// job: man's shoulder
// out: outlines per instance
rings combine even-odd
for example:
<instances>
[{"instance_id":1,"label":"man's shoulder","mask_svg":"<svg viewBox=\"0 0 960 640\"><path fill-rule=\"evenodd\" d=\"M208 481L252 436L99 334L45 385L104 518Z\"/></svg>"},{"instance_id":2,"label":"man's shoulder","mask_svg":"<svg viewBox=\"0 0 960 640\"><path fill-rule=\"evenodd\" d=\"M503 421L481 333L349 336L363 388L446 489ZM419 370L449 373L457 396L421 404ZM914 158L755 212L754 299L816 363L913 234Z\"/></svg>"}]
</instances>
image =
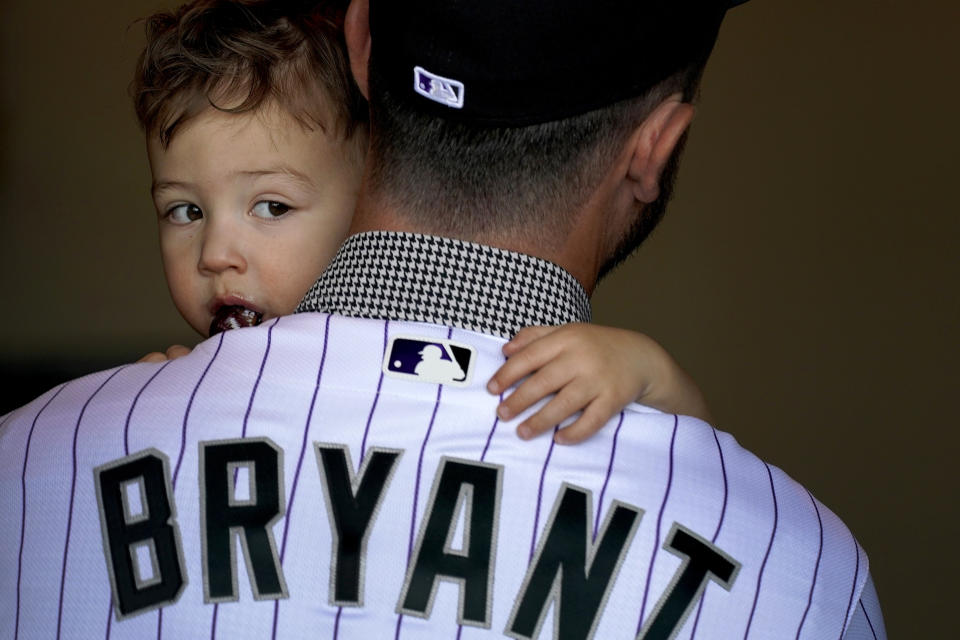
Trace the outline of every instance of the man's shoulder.
<instances>
[{"instance_id":1,"label":"man's shoulder","mask_svg":"<svg viewBox=\"0 0 960 640\"><path fill-rule=\"evenodd\" d=\"M641 405L632 405L624 411L625 422L622 432L627 435L625 445L643 449L643 442L653 438L661 440L669 450L671 476L679 489L692 495L708 485L721 488L723 512L721 519L747 530L752 529L767 532L769 547L794 558L814 557L830 569L823 570L853 576L857 593L863 587L868 571L867 556L851 531L839 516L816 498L810 490L783 470L742 446L732 434L717 429L697 418L667 414Z\"/></svg>"},{"instance_id":2,"label":"man's shoulder","mask_svg":"<svg viewBox=\"0 0 960 640\"><path fill-rule=\"evenodd\" d=\"M13 410L4 416L0 416L0 437L4 434L7 428L15 423L26 421L33 422L39 414L49 409L51 404L76 404L83 405L90 397L91 393L100 388L128 365L120 365L112 368L95 372L58 384L19 408Z\"/></svg>"},{"instance_id":3,"label":"man's shoulder","mask_svg":"<svg viewBox=\"0 0 960 640\"><path fill-rule=\"evenodd\" d=\"M724 541L746 557L755 554L752 570L758 572L753 578L760 579L766 566L804 568L810 584L846 604L848 599L855 603L867 582L869 567L867 555L853 533L838 515L814 496L812 492L782 469L742 446L732 434L714 428L697 418L665 414L647 407L633 405L625 412L626 420L622 432L628 434L627 442L654 437L669 443L670 477L676 493L664 502L680 503L693 515L708 495L721 507L713 520L700 528L700 534L707 536L711 530L716 540ZM805 581L797 577L797 585Z\"/></svg>"}]
</instances>

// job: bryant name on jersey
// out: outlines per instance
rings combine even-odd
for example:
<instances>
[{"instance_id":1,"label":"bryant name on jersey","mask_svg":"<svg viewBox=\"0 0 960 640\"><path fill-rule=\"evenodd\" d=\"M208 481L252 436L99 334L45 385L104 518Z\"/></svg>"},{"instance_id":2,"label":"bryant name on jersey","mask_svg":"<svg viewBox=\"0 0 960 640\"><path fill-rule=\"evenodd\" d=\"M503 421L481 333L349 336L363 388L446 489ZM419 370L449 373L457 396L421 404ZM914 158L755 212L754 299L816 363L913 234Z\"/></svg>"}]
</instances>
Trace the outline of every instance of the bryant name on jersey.
<instances>
[{"instance_id":1,"label":"bryant name on jersey","mask_svg":"<svg viewBox=\"0 0 960 640\"><path fill-rule=\"evenodd\" d=\"M208 604L239 599L235 537L239 539L255 599L280 599L289 597L271 527L284 513L282 450L266 437L199 442L203 599ZM438 466L402 590L397 596L396 612L428 618L439 580L450 580L460 585L459 624L490 628L498 532L503 465L444 457ZM516 599L505 634L518 638L534 638L552 602L565 637L589 637L603 611L605 599L645 510L616 500L606 510L601 528L591 536L593 518L592 491L565 482L554 499L551 513ZM161 451L150 449L96 468L94 472L104 544L118 619L174 603L188 581L170 484L168 459ZM376 566L367 562L366 543L403 450L371 447L359 471L354 473L347 445L314 442L317 469L324 489L325 505L332 541L328 602L336 606L363 607L364 579L376 579ZM705 538L675 522L663 547L684 560L639 638L670 638L710 579L730 590L740 564Z\"/></svg>"}]
</instances>

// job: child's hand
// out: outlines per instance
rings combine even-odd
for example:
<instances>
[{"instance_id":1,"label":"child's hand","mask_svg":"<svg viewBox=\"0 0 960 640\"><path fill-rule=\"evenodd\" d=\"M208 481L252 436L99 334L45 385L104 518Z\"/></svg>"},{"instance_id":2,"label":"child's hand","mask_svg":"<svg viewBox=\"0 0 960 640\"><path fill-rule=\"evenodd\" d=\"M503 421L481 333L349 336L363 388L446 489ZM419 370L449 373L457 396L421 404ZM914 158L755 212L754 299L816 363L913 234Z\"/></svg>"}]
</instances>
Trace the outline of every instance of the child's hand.
<instances>
[{"instance_id":1,"label":"child's hand","mask_svg":"<svg viewBox=\"0 0 960 640\"><path fill-rule=\"evenodd\" d=\"M490 393L500 393L525 376L530 376L502 402L497 411L500 419L509 420L552 392L557 394L547 404L517 427L519 437L528 439L550 429L578 411L584 412L576 421L556 433L555 440L563 445L582 441L597 431L613 416L630 403L636 401L664 411L694 416L709 421L710 417L702 394L694 382L659 344L646 335L621 329L584 324L524 328L502 348L508 360L494 375L488 384Z\"/></svg>"},{"instance_id":2,"label":"child's hand","mask_svg":"<svg viewBox=\"0 0 960 640\"><path fill-rule=\"evenodd\" d=\"M162 362L175 359L186 355L190 353L192 349L181 345L172 345L164 352L152 352L145 355L136 362L140 363L145 362L150 362L154 363L158 362Z\"/></svg>"}]
</instances>

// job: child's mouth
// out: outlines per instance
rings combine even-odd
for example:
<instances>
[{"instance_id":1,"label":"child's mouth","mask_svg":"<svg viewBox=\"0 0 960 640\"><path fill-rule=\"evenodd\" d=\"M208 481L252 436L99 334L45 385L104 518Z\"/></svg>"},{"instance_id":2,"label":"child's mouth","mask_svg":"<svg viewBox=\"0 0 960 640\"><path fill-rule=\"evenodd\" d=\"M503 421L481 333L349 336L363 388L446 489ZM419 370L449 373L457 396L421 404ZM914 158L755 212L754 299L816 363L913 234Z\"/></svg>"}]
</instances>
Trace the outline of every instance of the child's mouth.
<instances>
[{"instance_id":1,"label":"child's mouth","mask_svg":"<svg viewBox=\"0 0 960 640\"><path fill-rule=\"evenodd\" d=\"M209 332L209 336L213 336L220 332L232 329L256 326L262 322L263 318L263 313L255 311L239 305L224 305L217 310L210 325Z\"/></svg>"}]
</instances>

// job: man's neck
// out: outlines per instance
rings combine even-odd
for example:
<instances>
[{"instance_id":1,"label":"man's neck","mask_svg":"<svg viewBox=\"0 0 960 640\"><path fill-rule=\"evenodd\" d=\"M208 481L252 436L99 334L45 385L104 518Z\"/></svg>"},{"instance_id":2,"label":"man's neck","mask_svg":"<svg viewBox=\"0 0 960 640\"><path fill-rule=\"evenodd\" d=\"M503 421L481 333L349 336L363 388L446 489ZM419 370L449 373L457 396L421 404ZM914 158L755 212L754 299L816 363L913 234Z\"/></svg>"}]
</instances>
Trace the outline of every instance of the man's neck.
<instances>
[{"instance_id":1,"label":"man's neck","mask_svg":"<svg viewBox=\"0 0 960 640\"><path fill-rule=\"evenodd\" d=\"M506 233L480 234L453 234L413 223L390 207L362 192L349 231L349 235L370 231L391 231L444 236L524 254L554 263L568 272L581 284L588 295L592 295L600 268L600 256L595 250L599 243L592 236L600 230L592 230L581 224L576 225L559 246L554 247L544 242L536 242L536 230L528 234Z\"/></svg>"}]
</instances>

